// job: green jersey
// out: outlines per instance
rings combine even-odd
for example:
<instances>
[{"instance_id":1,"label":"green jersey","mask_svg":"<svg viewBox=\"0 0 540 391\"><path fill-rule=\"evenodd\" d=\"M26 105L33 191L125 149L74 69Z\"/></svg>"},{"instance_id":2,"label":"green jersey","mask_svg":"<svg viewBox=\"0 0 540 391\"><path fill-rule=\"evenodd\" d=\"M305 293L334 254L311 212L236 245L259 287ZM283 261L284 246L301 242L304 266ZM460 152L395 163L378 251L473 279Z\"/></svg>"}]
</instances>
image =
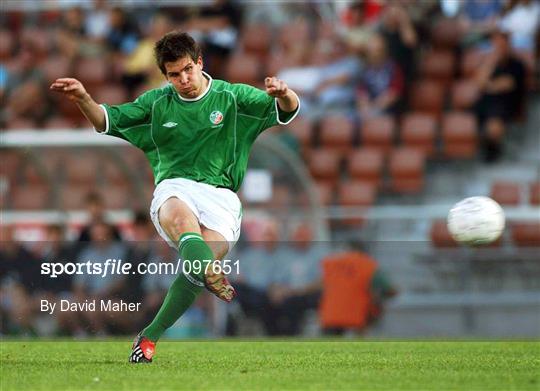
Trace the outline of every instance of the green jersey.
<instances>
[{"instance_id":1,"label":"green jersey","mask_svg":"<svg viewBox=\"0 0 540 391\"><path fill-rule=\"evenodd\" d=\"M197 98L187 99L180 96L172 85L148 91L132 102L114 106L105 104L101 105L106 114L106 133L126 140L143 151L151 164L156 184L165 179L184 178L238 191L246 171L251 147L258 135L266 129L278 124L288 124L296 115L298 111L286 113L279 108L276 100L261 90L244 84L233 84L220 80L214 80L205 74L209 81L206 91Z\"/></svg>"}]
</instances>

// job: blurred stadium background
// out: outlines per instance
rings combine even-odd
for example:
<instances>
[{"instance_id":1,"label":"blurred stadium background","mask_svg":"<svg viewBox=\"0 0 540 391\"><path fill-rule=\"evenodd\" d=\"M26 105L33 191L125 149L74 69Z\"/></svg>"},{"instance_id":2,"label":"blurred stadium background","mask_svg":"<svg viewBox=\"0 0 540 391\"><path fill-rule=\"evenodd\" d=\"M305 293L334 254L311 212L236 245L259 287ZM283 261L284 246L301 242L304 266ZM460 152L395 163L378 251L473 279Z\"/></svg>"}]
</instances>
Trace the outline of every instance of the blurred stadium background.
<instances>
[{"instance_id":1,"label":"blurred stadium background","mask_svg":"<svg viewBox=\"0 0 540 391\"><path fill-rule=\"evenodd\" d=\"M171 261L175 256L156 236L147 218L154 182L143 153L118 140L94 135L75 105L48 91L51 80L68 75L81 80L97 102L122 103L164 83L151 55L154 40L176 27L190 32L204 45L206 70L216 78L260 86L266 74L281 77L302 95L302 115L288 126L268 130L256 144L241 195L245 209L242 238L228 258L241 260L240 275L234 277L243 295L230 307L205 294L169 332L168 337L355 334L382 337L538 337L540 333L540 147L539 43L540 7L539 1L391 0L284 2L216 1L2 1L0 40L0 124L0 179L2 246L0 253L1 335L75 336L131 334L152 318L170 283L170 276L134 276L96 283L80 278L45 279L38 274L43 260L80 260L92 257ZM490 195L504 207L509 222L502 238L489 247L475 249L459 247L448 234L444 219L452 203L471 195ZM40 298L101 297L143 301L143 312L132 314L50 316L39 311ZM513 82L505 93L488 92L481 79L493 65L493 46L509 47L508 56L494 65ZM492 107L505 111L504 122L498 120Z\"/></svg>"}]
</instances>

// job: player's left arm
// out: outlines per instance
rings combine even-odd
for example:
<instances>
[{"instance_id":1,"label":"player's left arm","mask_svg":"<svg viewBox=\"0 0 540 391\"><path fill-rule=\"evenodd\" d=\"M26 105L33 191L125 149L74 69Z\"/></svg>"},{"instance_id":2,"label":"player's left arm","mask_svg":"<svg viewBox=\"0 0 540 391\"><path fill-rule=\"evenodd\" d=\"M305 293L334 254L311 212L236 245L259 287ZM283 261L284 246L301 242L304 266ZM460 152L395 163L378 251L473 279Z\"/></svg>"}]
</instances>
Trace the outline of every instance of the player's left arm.
<instances>
[{"instance_id":1,"label":"player's left arm","mask_svg":"<svg viewBox=\"0 0 540 391\"><path fill-rule=\"evenodd\" d=\"M299 100L297 94L291 89L287 85L284 81L279 79L275 77L265 77L265 85L266 93L270 96L277 99L278 107L284 112L290 113L296 111L299 105Z\"/></svg>"}]
</instances>

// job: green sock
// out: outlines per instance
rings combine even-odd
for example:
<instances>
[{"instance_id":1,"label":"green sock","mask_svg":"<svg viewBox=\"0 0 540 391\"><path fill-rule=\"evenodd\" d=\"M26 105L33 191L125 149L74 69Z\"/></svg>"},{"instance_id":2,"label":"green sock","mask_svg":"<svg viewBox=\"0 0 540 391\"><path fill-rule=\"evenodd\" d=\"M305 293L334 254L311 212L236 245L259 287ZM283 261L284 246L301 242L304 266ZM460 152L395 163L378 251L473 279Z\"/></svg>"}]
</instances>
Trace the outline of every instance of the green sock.
<instances>
[{"instance_id":1,"label":"green sock","mask_svg":"<svg viewBox=\"0 0 540 391\"><path fill-rule=\"evenodd\" d=\"M180 273L171 286L158 313L150 325L143 330L142 335L155 342L159 339L166 329L172 326L177 320L192 304L196 298L204 289L204 273L206 264L203 260L213 260L213 252L203 239L201 235L197 233L184 233L179 240L179 254L184 263L188 263L182 268L187 272L192 271L188 274Z\"/></svg>"}]
</instances>

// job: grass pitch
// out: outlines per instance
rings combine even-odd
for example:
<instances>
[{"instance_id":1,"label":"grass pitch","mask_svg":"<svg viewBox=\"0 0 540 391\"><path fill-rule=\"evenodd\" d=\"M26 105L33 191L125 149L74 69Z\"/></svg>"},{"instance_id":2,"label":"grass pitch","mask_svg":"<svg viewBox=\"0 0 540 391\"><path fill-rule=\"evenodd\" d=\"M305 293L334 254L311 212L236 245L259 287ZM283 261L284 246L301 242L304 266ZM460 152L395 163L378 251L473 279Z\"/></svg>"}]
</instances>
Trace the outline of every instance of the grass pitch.
<instances>
[{"instance_id":1,"label":"grass pitch","mask_svg":"<svg viewBox=\"0 0 540 391\"><path fill-rule=\"evenodd\" d=\"M130 345L129 341L89 342L55 341L2 341L0 357L0 390L143 390L147 391L181 389L301 389L438 390L442 389L471 390L540 390L540 342L371 342L344 340L300 341L241 341L219 341L159 342L154 363L147 365L134 365L127 362Z\"/></svg>"}]
</instances>

